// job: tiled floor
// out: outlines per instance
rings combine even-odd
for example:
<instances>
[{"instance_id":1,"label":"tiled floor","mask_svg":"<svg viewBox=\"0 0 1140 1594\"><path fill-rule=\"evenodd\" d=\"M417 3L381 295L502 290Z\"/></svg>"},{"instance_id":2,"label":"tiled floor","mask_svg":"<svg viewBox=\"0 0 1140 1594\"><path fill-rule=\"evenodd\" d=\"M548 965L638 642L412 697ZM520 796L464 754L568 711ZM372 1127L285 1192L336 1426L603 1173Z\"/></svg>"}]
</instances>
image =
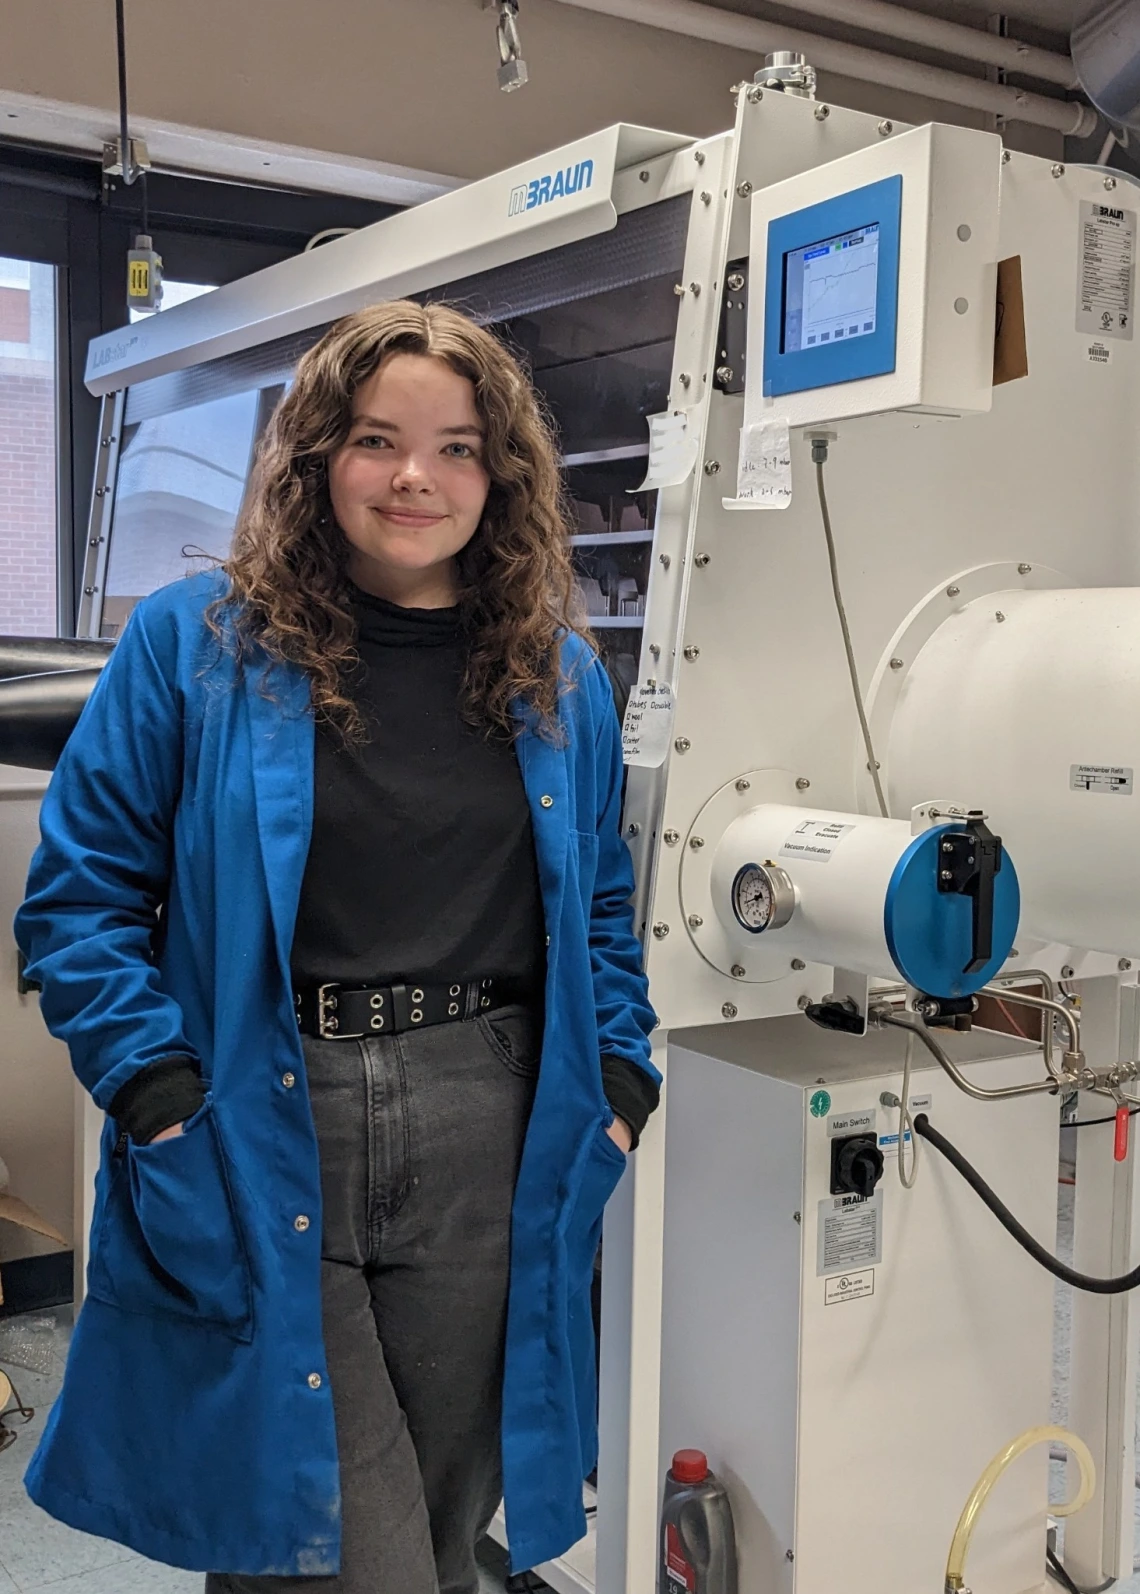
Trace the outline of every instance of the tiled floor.
<instances>
[{"instance_id":1,"label":"tiled floor","mask_svg":"<svg viewBox=\"0 0 1140 1594\"><path fill-rule=\"evenodd\" d=\"M53 1594L202 1594L203 1577L150 1562L116 1544L80 1533L53 1521L26 1497L21 1477L60 1383L69 1330L70 1310L49 1315L56 1319L46 1338L51 1372L39 1373L5 1365L22 1399L36 1410L34 1419L19 1431L18 1441L0 1454L0 1594L27 1594L50 1589ZM1067 1364L1071 1307L1069 1289L1058 1285L1056 1298L1054 1419L1063 1422L1067 1412ZM502 1594L502 1559L495 1547L488 1546L480 1594ZM1071 1248L1072 1187L1061 1185L1059 1250L1063 1256ZM1115 1586L1114 1594L1140 1594L1139 1573ZM1063 1462L1052 1467L1054 1499L1064 1498ZM0 1362L4 1352L4 1337L14 1331L11 1320L0 1323ZM1137 1544L1140 1551L1140 1494L1138 1490Z\"/></svg>"}]
</instances>

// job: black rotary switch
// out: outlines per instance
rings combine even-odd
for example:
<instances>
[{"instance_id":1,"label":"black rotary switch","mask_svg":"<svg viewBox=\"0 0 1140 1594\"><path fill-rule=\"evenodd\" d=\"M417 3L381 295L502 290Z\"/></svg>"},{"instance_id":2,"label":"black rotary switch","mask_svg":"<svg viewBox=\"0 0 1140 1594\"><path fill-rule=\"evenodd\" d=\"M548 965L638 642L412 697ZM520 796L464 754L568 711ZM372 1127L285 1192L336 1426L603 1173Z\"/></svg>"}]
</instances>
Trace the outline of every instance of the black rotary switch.
<instances>
[{"instance_id":1,"label":"black rotary switch","mask_svg":"<svg viewBox=\"0 0 1140 1594\"><path fill-rule=\"evenodd\" d=\"M884 1172L884 1158L874 1134L863 1133L834 1139L831 1146L831 1180L830 1193L834 1195L851 1194L867 1199L872 1195Z\"/></svg>"}]
</instances>

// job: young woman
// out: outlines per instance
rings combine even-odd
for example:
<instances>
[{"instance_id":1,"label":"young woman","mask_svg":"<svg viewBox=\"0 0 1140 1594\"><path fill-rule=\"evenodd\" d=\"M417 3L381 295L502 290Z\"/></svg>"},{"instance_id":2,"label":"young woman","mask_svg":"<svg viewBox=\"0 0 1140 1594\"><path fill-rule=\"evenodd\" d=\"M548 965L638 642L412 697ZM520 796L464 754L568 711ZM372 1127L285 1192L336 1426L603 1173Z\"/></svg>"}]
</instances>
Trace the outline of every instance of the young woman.
<instances>
[{"instance_id":1,"label":"young woman","mask_svg":"<svg viewBox=\"0 0 1140 1594\"><path fill-rule=\"evenodd\" d=\"M341 320L303 359L270 428L226 566L156 592L136 608L63 755L42 808L42 838L16 927L51 1030L68 1042L77 1074L107 1114L87 1282L63 1387L26 1478L32 1497L57 1518L207 1576L207 1593L475 1594L474 1548L504 1490L513 1568L528 1567L563 1550L584 1531L580 1485L596 1459L591 1283L603 1209L658 1093L647 1042L653 1022L631 919L632 868L619 833L621 739L605 670L577 626L555 448L526 377L495 338L449 308L395 302Z\"/></svg>"}]
</instances>

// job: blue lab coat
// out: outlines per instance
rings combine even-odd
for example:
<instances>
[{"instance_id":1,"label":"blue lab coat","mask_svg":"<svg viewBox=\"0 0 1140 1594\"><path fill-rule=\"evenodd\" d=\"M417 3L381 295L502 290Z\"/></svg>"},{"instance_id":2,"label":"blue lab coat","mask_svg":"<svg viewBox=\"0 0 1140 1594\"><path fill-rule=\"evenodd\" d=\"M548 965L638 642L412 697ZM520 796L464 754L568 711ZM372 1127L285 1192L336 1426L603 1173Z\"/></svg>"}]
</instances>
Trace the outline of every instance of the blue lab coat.
<instances>
[{"instance_id":1,"label":"blue lab coat","mask_svg":"<svg viewBox=\"0 0 1140 1594\"><path fill-rule=\"evenodd\" d=\"M172 1055L198 1059L210 1095L179 1140L118 1148L114 1123L105 1123L84 1304L77 1321L63 1388L25 1477L31 1497L58 1519L179 1567L291 1576L333 1574L340 1565L340 1495L333 1410L322 1342L318 1152L291 993L288 961L312 821L314 727L304 673L260 659L241 671L203 626L204 606L225 587L215 572L167 586L137 606L64 752L42 805L42 836L16 926L51 1031L68 1043L77 1075L102 1108L141 1067ZM533 823L549 945L543 1059L515 1197L503 1417L505 1498L513 1567L528 1567L563 1551L585 1531L580 1483L596 1462L595 1383L590 1287L603 1210L626 1161L605 1132L613 1117L602 1090L600 1054L619 1056L650 1071L648 1036L654 1022L631 918L632 868L620 831L621 742L607 676L583 644L572 637L563 652L574 683L563 696L564 746L525 727L516 744ZM294 1228L296 1213L313 1215L306 1232Z\"/></svg>"}]
</instances>

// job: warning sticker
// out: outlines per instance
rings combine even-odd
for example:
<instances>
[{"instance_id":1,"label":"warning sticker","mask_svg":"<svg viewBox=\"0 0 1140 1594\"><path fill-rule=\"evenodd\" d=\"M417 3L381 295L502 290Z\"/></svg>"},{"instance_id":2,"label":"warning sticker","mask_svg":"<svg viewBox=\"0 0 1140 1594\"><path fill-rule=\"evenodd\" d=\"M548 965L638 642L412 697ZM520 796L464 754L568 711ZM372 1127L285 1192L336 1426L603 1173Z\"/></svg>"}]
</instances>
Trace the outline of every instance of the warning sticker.
<instances>
[{"instance_id":1,"label":"warning sticker","mask_svg":"<svg viewBox=\"0 0 1140 1594\"><path fill-rule=\"evenodd\" d=\"M829 1306L871 1297L874 1293L875 1273L873 1268L859 1272L842 1274L825 1282L825 1305Z\"/></svg>"},{"instance_id":2,"label":"warning sticker","mask_svg":"<svg viewBox=\"0 0 1140 1594\"><path fill-rule=\"evenodd\" d=\"M1133 768L1125 766L1098 766L1083 764L1072 764L1070 768L1070 789L1074 791L1086 791L1106 794L1129 795L1133 793Z\"/></svg>"},{"instance_id":3,"label":"warning sticker","mask_svg":"<svg viewBox=\"0 0 1140 1594\"><path fill-rule=\"evenodd\" d=\"M1136 212L1119 207L1084 201L1080 205L1080 232L1076 326L1078 332L1097 335L1101 338L1132 339L1137 224Z\"/></svg>"},{"instance_id":4,"label":"warning sticker","mask_svg":"<svg viewBox=\"0 0 1140 1594\"><path fill-rule=\"evenodd\" d=\"M806 820L798 825L781 847L778 856L805 861L829 862L834 850L846 834L856 827L851 824Z\"/></svg>"},{"instance_id":5,"label":"warning sticker","mask_svg":"<svg viewBox=\"0 0 1140 1594\"><path fill-rule=\"evenodd\" d=\"M817 1275L821 1276L874 1266L882 1262L882 1189L868 1199L852 1194L829 1196L819 1202L817 1245Z\"/></svg>"}]
</instances>

